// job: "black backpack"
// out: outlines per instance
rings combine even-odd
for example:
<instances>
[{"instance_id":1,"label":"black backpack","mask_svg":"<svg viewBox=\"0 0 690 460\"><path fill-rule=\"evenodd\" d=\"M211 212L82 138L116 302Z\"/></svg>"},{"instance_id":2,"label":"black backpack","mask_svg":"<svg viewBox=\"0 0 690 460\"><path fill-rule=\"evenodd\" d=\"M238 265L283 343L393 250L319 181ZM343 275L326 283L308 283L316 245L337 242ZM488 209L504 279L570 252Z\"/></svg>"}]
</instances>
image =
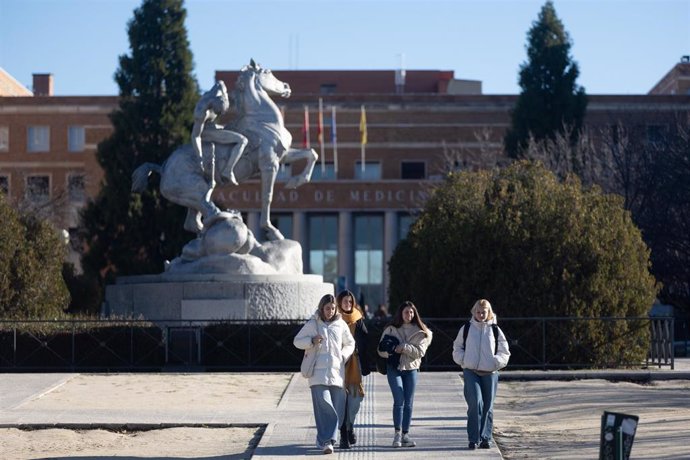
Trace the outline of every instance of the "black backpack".
<instances>
[{"instance_id":1,"label":"black backpack","mask_svg":"<svg viewBox=\"0 0 690 460\"><path fill-rule=\"evenodd\" d=\"M495 341L495 349L494 354L497 354L498 344L499 332L499 328L497 324L493 323L491 326L493 330L493 333ZM463 333L463 349L465 349L466 342L469 331L470 325L470 321L467 321L464 326Z\"/></svg>"}]
</instances>

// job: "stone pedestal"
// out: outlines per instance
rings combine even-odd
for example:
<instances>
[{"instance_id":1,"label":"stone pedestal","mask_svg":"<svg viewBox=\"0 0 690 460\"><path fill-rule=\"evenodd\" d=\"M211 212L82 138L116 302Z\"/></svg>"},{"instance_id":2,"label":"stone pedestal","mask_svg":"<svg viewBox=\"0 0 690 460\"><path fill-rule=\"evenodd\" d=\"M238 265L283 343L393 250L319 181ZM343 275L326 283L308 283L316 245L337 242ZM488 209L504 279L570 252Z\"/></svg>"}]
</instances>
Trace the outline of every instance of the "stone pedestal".
<instances>
[{"instance_id":1,"label":"stone pedestal","mask_svg":"<svg viewBox=\"0 0 690 460\"><path fill-rule=\"evenodd\" d=\"M251 320L306 319L314 313L322 296L335 293L332 283L324 283L321 275L279 274L260 275L250 274L165 274L119 277L115 285L107 286L103 314L110 317L141 318L152 320Z\"/></svg>"}]
</instances>

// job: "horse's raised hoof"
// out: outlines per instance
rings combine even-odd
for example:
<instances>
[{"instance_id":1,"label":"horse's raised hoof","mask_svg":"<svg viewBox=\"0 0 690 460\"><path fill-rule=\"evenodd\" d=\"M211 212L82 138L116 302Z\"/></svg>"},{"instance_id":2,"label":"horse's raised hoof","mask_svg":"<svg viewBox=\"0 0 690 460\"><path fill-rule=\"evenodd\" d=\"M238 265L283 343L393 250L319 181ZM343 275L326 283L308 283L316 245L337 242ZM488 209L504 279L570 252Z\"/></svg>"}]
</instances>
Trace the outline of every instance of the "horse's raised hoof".
<instances>
[{"instance_id":1,"label":"horse's raised hoof","mask_svg":"<svg viewBox=\"0 0 690 460\"><path fill-rule=\"evenodd\" d=\"M285 188L290 189L294 189L308 182L307 178L303 176L294 176L289 180L285 186Z\"/></svg>"},{"instance_id":2,"label":"horse's raised hoof","mask_svg":"<svg viewBox=\"0 0 690 460\"><path fill-rule=\"evenodd\" d=\"M228 178L228 181L233 185L237 186L239 185L234 174L234 173L231 172Z\"/></svg>"}]
</instances>

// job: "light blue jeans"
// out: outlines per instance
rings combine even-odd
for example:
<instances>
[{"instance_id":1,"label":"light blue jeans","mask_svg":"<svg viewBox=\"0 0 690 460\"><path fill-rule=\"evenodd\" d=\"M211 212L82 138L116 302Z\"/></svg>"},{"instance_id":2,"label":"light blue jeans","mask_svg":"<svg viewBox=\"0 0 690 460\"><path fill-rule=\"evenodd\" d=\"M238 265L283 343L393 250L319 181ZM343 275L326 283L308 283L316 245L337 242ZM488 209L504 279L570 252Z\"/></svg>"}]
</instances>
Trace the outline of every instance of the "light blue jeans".
<instances>
[{"instance_id":1,"label":"light blue jeans","mask_svg":"<svg viewBox=\"0 0 690 460\"><path fill-rule=\"evenodd\" d=\"M319 385L310 386L311 391L315 422L317 431L316 443L319 447L323 446L326 442L336 442L338 431L344 417L345 405L345 392L343 388L335 386Z\"/></svg>"},{"instance_id":2,"label":"light blue jeans","mask_svg":"<svg viewBox=\"0 0 690 460\"><path fill-rule=\"evenodd\" d=\"M467 412L467 425L468 441L478 443L482 441L489 441L492 439L493 417L493 405L498 383L498 372L493 373L481 376L470 370L464 368L463 372L464 382L464 396L468 407Z\"/></svg>"},{"instance_id":3,"label":"light blue jeans","mask_svg":"<svg viewBox=\"0 0 690 460\"><path fill-rule=\"evenodd\" d=\"M414 396L417 380L418 370L410 370L400 371L394 366L389 365L387 368L387 378L393 397L393 417L394 427L396 431L402 429L403 432L408 432L410 427L413 408Z\"/></svg>"},{"instance_id":4,"label":"light blue jeans","mask_svg":"<svg viewBox=\"0 0 690 460\"><path fill-rule=\"evenodd\" d=\"M343 417L344 423L343 424L348 431L352 431L357 414L358 414L363 397L359 393L359 385L349 385L346 397L346 405L344 419Z\"/></svg>"}]
</instances>

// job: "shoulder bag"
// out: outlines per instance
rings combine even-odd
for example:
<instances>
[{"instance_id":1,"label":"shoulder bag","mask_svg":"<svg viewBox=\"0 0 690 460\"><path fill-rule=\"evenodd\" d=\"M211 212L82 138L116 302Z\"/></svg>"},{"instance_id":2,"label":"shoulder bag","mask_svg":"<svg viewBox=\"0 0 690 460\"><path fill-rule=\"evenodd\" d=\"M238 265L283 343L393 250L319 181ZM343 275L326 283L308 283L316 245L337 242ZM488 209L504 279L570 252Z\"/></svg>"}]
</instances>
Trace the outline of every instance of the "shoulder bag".
<instances>
[{"instance_id":1,"label":"shoulder bag","mask_svg":"<svg viewBox=\"0 0 690 460\"><path fill-rule=\"evenodd\" d=\"M305 350L300 370L303 377L305 378L309 378L313 376L317 357L319 349L320 349L321 343L319 343L310 349Z\"/></svg>"}]
</instances>

